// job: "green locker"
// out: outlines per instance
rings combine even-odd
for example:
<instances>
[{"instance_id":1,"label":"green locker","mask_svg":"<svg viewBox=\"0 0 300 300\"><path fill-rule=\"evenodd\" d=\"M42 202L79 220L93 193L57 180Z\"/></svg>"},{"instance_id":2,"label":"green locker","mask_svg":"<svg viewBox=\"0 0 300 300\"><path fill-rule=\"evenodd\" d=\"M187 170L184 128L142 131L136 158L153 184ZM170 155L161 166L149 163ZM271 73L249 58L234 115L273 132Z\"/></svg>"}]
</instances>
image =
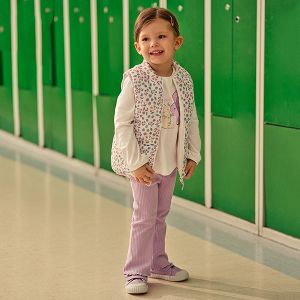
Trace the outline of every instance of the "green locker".
<instances>
[{"instance_id":1,"label":"green locker","mask_svg":"<svg viewBox=\"0 0 300 300\"><path fill-rule=\"evenodd\" d=\"M37 89L36 76L36 54L35 29L34 0L21 0L17 2L18 40L18 53L17 57L18 61L18 73L19 95L20 123L20 135L25 139L31 142L38 144L37 95L36 87Z\"/></svg>"},{"instance_id":2,"label":"green locker","mask_svg":"<svg viewBox=\"0 0 300 300\"><path fill-rule=\"evenodd\" d=\"M300 87L299 83L300 55L300 46L298 40L300 33L299 17L300 13L300 1L288 0L283 3L279 3L274 0L266 0L265 66L265 107L264 148L265 170L264 174L265 190L265 226L295 237L300 238L299 200L300 194L298 179L300 170L299 150L300 144L300 123L299 119L300 105Z\"/></svg>"},{"instance_id":3,"label":"green locker","mask_svg":"<svg viewBox=\"0 0 300 300\"><path fill-rule=\"evenodd\" d=\"M99 72L99 93L102 95L107 95L116 96L119 94L123 71L123 29L122 6L122 0L97 0L98 8L97 10L98 14L98 50Z\"/></svg>"},{"instance_id":4,"label":"green locker","mask_svg":"<svg viewBox=\"0 0 300 300\"><path fill-rule=\"evenodd\" d=\"M43 81L44 118L45 140L45 147L67 154L66 121L66 110L65 87L65 78L64 47L64 36L63 5L60 0L43 0L41 4L42 32L42 59Z\"/></svg>"},{"instance_id":5,"label":"green locker","mask_svg":"<svg viewBox=\"0 0 300 300\"><path fill-rule=\"evenodd\" d=\"M175 189L175 194L183 198L192 200L196 202L204 204L204 1L194 0L187 1L181 0L175 0L173 1L168 1L168 9L174 13L179 23L180 32L184 39L184 42L181 49L176 53L175 58L182 66L188 70L192 77L194 82L195 97L195 101L199 120L199 124L202 147L201 154L202 160L196 169L196 171L191 179L185 181L185 189L182 191L178 178Z\"/></svg>"},{"instance_id":6,"label":"green locker","mask_svg":"<svg viewBox=\"0 0 300 300\"><path fill-rule=\"evenodd\" d=\"M235 0L231 1L216 0L212 2L212 49L220 48L212 52L212 195L214 208L254 223L255 219L255 119L256 85L256 1L248 0ZM220 72L218 67L221 61ZM224 62L222 56L224 52ZM231 57L227 54L231 52Z\"/></svg>"},{"instance_id":7,"label":"green locker","mask_svg":"<svg viewBox=\"0 0 300 300\"><path fill-rule=\"evenodd\" d=\"M90 1L82 0L69 0L70 29L71 68L72 105L73 131L73 143L74 157L84 161L93 165L94 160L93 147L93 124L92 95L92 77L91 54L91 29L90 6Z\"/></svg>"},{"instance_id":8,"label":"green locker","mask_svg":"<svg viewBox=\"0 0 300 300\"><path fill-rule=\"evenodd\" d=\"M98 49L99 71L99 95L97 98L97 111L99 127L100 155L100 167L111 171L111 148L114 131L114 114L117 96L120 92L123 70L123 28L122 5L122 0L97 0L98 24Z\"/></svg>"},{"instance_id":9,"label":"green locker","mask_svg":"<svg viewBox=\"0 0 300 300\"><path fill-rule=\"evenodd\" d=\"M222 101L212 101L211 106L212 106L212 110L215 116L219 116L231 118L232 117L233 93L232 87L233 81L233 62L232 45L233 41L232 22L234 16L232 7L233 5L233 0L228 1L216 1L212 3L213 19L217 21L212 23L212 45L226 45L226 47L220 46L212 47L211 51L211 55L213 59L212 69L212 73L214 76L211 85L211 89L214 93L215 99L222 99Z\"/></svg>"},{"instance_id":10,"label":"green locker","mask_svg":"<svg viewBox=\"0 0 300 300\"><path fill-rule=\"evenodd\" d=\"M296 128L300 128L300 120L299 116L300 108L300 103L299 99L300 91L299 77L300 57L300 45L299 41L300 27L299 19L300 15L300 1L288 0L283 3L272 0L266 0L266 24L265 61L265 122L276 125Z\"/></svg>"},{"instance_id":11,"label":"green locker","mask_svg":"<svg viewBox=\"0 0 300 300\"><path fill-rule=\"evenodd\" d=\"M159 0L130 0L129 3L129 26L130 48L130 67L132 67L136 65L141 63L143 61L143 57L137 53L135 48L134 45L134 27L135 21L138 15L143 9L151 7L159 7Z\"/></svg>"},{"instance_id":12,"label":"green locker","mask_svg":"<svg viewBox=\"0 0 300 300\"><path fill-rule=\"evenodd\" d=\"M0 3L0 129L13 133L14 131L13 103L12 92L12 79L11 46L10 4L10 0L2 0Z\"/></svg>"},{"instance_id":13,"label":"green locker","mask_svg":"<svg viewBox=\"0 0 300 300\"><path fill-rule=\"evenodd\" d=\"M100 153L100 164L101 168L112 171L111 164L111 151L112 143L114 132L114 115L117 98L116 96L111 96L101 95L97 97L97 112L99 127L99 131Z\"/></svg>"}]
</instances>

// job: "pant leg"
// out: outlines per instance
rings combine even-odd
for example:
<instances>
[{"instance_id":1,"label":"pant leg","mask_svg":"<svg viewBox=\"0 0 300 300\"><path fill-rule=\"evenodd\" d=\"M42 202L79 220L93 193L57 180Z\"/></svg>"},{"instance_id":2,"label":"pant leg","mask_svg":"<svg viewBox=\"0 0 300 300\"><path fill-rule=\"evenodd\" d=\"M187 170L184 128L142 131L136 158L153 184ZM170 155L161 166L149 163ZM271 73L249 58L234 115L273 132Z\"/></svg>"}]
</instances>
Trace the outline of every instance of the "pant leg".
<instances>
[{"instance_id":1,"label":"pant leg","mask_svg":"<svg viewBox=\"0 0 300 300\"><path fill-rule=\"evenodd\" d=\"M147 186L138 182L133 179L131 181L131 186L134 200L133 205L133 213L131 227L129 246L127 258L124 269L124 274L127 278L131 275L139 274L145 276L149 276L153 252L153 243L157 213L158 193L158 185L159 179L156 175L155 181L149 186Z\"/></svg>"},{"instance_id":2,"label":"pant leg","mask_svg":"<svg viewBox=\"0 0 300 300\"><path fill-rule=\"evenodd\" d=\"M166 224L165 219L169 212L171 204L171 200L173 195L176 178L177 169L175 169L170 175L166 176L162 176L162 179L158 186L158 201L156 222L155 229L155 233L153 247L153 255L152 260L151 271L159 270L169 265L168 257L165 251Z\"/></svg>"}]
</instances>

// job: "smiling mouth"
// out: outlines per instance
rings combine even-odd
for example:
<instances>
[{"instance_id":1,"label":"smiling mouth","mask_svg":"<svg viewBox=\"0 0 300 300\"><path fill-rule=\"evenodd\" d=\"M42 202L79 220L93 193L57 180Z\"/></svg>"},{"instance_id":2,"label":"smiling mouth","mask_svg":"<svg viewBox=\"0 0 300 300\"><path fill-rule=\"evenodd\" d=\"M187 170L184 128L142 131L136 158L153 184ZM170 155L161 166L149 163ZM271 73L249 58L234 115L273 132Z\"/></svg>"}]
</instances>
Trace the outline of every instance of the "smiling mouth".
<instances>
[{"instance_id":1,"label":"smiling mouth","mask_svg":"<svg viewBox=\"0 0 300 300\"><path fill-rule=\"evenodd\" d=\"M156 50L151 52L150 51L150 55L158 55L163 53L165 51L161 50Z\"/></svg>"}]
</instances>

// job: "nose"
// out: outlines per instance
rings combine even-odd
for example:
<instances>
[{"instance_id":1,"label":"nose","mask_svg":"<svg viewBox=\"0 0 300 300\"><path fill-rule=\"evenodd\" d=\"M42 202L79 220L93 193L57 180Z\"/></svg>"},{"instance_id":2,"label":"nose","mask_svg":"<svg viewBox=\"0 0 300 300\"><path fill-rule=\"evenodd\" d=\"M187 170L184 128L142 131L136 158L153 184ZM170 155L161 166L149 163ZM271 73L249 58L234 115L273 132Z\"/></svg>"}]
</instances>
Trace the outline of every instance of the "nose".
<instances>
[{"instance_id":1,"label":"nose","mask_svg":"<svg viewBox=\"0 0 300 300\"><path fill-rule=\"evenodd\" d=\"M151 41L151 47L154 47L159 45L158 40L155 40Z\"/></svg>"}]
</instances>

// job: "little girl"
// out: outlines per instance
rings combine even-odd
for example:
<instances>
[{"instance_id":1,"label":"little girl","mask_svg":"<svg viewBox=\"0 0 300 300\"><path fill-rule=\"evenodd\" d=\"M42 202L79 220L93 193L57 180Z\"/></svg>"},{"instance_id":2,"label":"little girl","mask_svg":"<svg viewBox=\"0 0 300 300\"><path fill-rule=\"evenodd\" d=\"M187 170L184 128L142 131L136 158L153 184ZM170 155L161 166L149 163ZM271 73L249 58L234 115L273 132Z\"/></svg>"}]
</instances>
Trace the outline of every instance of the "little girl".
<instances>
[{"instance_id":1,"label":"little girl","mask_svg":"<svg viewBox=\"0 0 300 300\"><path fill-rule=\"evenodd\" d=\"M127 293L134 294L146 293L148 289L147 277L156 278L172 281L180 281L187 280L189 276L187 271L179 268L170 262L165 251L165 244L166 226L165 219L169 212L174 188L177 170L183 188L183 178L189 179L200 161L200 140L197 115L194 100L193 83L190 74L174 61L174 53L182 46L183 38L179 32L179 27L175 16L167 10L162 8L150 8L142 11L136 20L134 32L136 50L145 59L142 63L127 71L123 77L122 90L118 98L115 113L115 134L112 147L112 167L115 172L130 179L134 202L128 255L124 270L124 274L127 281L125 287Z\"/></svg>"}]
</instances>

